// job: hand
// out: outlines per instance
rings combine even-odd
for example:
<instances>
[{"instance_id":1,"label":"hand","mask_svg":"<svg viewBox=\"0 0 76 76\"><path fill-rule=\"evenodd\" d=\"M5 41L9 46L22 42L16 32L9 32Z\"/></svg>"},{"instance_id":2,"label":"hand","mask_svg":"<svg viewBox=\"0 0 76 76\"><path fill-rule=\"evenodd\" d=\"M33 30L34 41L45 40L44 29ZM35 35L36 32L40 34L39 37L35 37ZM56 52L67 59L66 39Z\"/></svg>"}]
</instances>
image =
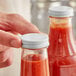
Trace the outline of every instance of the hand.
<instances>
[{"instance_id":1,"label":"hand","mask_svg":"<svg viewBox=\"0 0 76 76\"><path fill-rule=\"evenodd\" d=\"M17 14L10 14L0 13L0 68L2 68L8 66L12 64L13 56L13 48L17 48L21 47L21 40L18 35L19 34L35 33L40 33L40 32L37 27L25 20L24 18Z\"/></svg>"}]
</instances>

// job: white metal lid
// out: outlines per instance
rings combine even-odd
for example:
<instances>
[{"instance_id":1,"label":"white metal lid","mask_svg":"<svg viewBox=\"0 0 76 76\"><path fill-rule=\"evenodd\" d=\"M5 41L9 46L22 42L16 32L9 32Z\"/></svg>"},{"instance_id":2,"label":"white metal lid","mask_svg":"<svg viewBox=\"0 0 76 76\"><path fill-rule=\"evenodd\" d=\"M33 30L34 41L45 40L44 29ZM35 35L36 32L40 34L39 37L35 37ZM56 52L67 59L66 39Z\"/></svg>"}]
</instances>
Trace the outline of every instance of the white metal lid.
<instances>
[{"instance_id":1,"label":"white metal lid","mask_svg":"<svg viewBox=\"0 0 76 76\"><path fill-rule=\"evenodd\" d=\"M54 6L56 7L51 7L49 10L49 16L56 17L69 17L74 15L74 11L72 7L64 6Z\"/></svg>"},{"instance_id":2,"label":"white metal lid","mask_svg":"<svg viewBox=\"0 0 76 76\"><path fill-rule=\"evenodd\" d=\"M48 47L49 43L49 40L47 35L36 33L32 33L28 34L22 35L21 40L22 38L22 47L24 48L33 49L37 49L41 48Z\"/></svg>"}]
</instances>

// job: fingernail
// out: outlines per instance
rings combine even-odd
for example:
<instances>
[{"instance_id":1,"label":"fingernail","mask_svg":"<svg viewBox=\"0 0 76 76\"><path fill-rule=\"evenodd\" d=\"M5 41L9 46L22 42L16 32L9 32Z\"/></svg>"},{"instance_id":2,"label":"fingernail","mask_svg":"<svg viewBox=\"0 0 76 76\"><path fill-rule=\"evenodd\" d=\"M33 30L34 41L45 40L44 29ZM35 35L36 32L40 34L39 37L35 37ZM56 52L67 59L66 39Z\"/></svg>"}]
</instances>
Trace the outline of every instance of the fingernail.
<instances>
[{"instance_id":1,"label":"fingernail","mask_svg":"<svg viewBox=\"0 0 76 76\"><path fill-rule=\"evenodd\" d=\"M21 45L19 40L12 40L11 42L11 46L17 48L19 48Z\"/></svg>"}]
</instances>

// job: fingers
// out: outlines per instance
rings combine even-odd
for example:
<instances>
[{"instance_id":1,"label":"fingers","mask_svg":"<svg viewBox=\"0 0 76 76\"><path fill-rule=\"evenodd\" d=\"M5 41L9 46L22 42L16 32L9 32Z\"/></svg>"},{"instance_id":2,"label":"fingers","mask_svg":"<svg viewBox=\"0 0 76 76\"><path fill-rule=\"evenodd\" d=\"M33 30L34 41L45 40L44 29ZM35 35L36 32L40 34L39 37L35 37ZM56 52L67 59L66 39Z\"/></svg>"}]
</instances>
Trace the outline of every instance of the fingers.
<instances>
[{"instance_id":1,"label":"fingers","mask_svg":"<svg viewBox=\"0 0 76 76\"><path fill-rule=\"evenodd\" d=\"M23 17L17 14L3 14L0 16L0 43L7 46L6 46L15 47L15 48L19 48L21 46L21 41L19 37L13 34L9 33L9 31L14 32L16 34L20 33L20 34L26 34L26 33L40 33L39 29L36 26L28 22L28 21L25 20ZM2 30L4 30L3 32ZM6 32L5 32L6 31Z\"/></svg>"},{"instance_id":2,"label":"fingers","mask_svg":"<svg viewBox=\"0 0 76 76\"><path fill-rule=\"evenodd\" d=\"M6 61L9 57L9 53L11 52L11 48L0 44L0 63L2 63Z\"/></svg>"},{"instance_id":3,"label":"fingers","mask_svg":"<svg viewBox=\"0 0 76 76\"><path fill-rule=\"evenodd\" d=\"M32 33L39 33L40 32L38 28L34 25L27 21L21 16L17 14L7 14L5 19L2 19L1 17L2 22L1 20L0 23L2 26L0 26L1 29L8 30L15 30L13 31L17 32L21 34Z\"/></svg>"},{"instance_id":4,"label":"fingers","mask_svg":"<svg viewBox=\"0 0 76 76\"><path fill-rule=\"evenodd\" d=\"M4 62L8 59L9 53L8 51L2 51L4 52L0 52L0 63L3 63Z\"/></svg>"},{"instance_id":5,"label":"fingers","mask_svg":"<svg viewBox=\"0 0 76 76\"><path fill-rule=\"evenodd\" d=\"M1 63L0 64L0 68L4 68L9 66L13 63L10 62L10 59L7 59L5 62Z\"/></svg>"},{"instance_id":6,"label":"fingers","mask_svg":"<svg viewBox=\"0 0 76 76\"><path fill-rule=\"evenodd\" d=\"M11 65L13 61L13 49L11 48L6 51L8 51L7 55L8 54L7 60L5 57L3 60L4 61L0 63L0 68L6 67Z\"/></svg>"},{"instance_id":7,"label":"fingers","mask_svg":"<svg viewBox=\"0 0 76 76\"><path fill-rule=\"evenodd\" d=\"M0 44L8 46L17 48L21 47L21 41L19 37L11 33L0 30Z\"/></svg>"}]
</instances>

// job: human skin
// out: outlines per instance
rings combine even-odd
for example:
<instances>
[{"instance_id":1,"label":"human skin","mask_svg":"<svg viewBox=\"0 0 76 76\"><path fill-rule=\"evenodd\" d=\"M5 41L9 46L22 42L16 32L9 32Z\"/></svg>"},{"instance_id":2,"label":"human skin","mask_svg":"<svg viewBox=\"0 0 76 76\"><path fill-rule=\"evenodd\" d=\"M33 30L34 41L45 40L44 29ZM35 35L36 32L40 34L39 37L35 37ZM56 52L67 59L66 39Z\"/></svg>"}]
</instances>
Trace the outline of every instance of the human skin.
<instances>
[{"instance_id":1,"label":"human skin","mask_svg":"<svg viewBox=\"0 0 76 76\"><path fill-rule=\"evenodd\" d=\"M21 40L19 36L17 35L19 34L24 35L22 34L33 33L40 33L39 29L34 25L29 22L21 16L17 14L10 14L4 13L0 13L0 68L6 67L12 64L13 58L13 51L14 49L12 48L20 48L21 46Z\"/></svg>"}]
</instances>

